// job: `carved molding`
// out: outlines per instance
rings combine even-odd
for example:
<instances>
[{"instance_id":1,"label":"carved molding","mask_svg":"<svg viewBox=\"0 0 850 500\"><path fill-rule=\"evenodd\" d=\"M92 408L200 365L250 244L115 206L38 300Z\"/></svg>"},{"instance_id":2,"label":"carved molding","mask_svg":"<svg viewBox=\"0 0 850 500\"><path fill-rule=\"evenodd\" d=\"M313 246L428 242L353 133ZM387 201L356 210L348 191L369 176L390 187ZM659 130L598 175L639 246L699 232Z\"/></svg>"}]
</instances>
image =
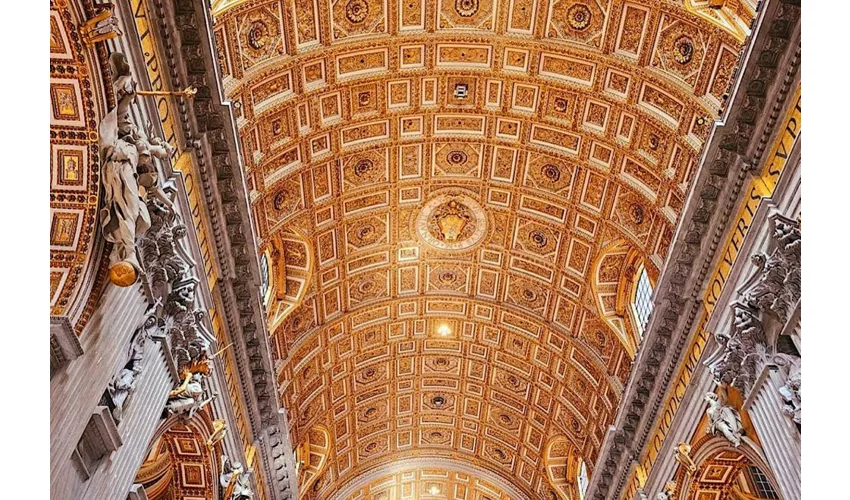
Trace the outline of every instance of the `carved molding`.
<instances>
[{"instance_id":1,"label":"carved molding","mask_svg":"<svg viewBox=\"0 0 850 500\"><path fill-rule=\"evenodd\" d=\"M155 1L152 6L157 17L174 88L194 87L198 91L191 103L183 100L178 108L187 147L195 150L203 195L209 209L208 213L215 240L216 254L222 271L221 284L218 288L223 306L222 312L232 339L241 388L247 403L250 428L255 439L262 440L269 435L271 457L264 457L265 474L270 480L273 498L286 499L298 496L290 465L280 470L277 459L285 454L279 447L290 442L282 433L274 385L274 371L271 360L262 304L258 293L259 271L243 173L239 167L233 117L221 101L221 86L213 52L206 28L211 25L210 15L200 3L191 0Z\"/></svg>"}]
</instances>

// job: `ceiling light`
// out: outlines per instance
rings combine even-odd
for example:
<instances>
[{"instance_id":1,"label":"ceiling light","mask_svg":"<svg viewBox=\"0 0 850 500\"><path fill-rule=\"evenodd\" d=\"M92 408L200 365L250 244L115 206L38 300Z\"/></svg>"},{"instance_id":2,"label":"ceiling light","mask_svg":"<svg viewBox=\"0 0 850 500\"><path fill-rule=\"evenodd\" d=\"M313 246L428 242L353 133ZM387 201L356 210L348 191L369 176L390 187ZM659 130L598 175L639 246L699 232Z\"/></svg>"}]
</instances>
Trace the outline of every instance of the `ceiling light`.
<instances>
[{"instance_id":1,"label":"ceiling light","mask_svg":"<svg viewBox=\"0 0 850 500\"><path fill-rule=\"evenodd\" d=\"M439 335L443 336L447 336L451 334L451 330L449 326L447 324L443 324L438 327L437 331Z\"/></svg>"},{"instance_id":2,"label":"ceiling light","mask_svg":"<svg viewBox=\"0 0 850 500\"><path fill-rule=\"evenodd\" d=\"M429 490L429 493L432 495L436 495L440 494L440 490L439 486L436 485L432 485Z\"/></svg>"}]
</instances>

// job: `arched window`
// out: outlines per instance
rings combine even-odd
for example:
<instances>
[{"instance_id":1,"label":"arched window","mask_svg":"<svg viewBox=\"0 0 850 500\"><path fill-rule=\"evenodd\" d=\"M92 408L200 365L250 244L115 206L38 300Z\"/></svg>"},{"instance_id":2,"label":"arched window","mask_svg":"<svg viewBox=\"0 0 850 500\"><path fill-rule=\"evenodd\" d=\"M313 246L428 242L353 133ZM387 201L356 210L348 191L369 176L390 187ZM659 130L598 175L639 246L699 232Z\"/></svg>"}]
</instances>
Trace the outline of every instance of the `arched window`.
<instances>
[{"instance_id":1,"label":"arched window","mask_svg":"<svg viewBox=\"0 0 850 500\"><path fill-rule=\"evenodd\" d=\"M577 477L577 485L579 493L579 500L584 500L587 489L589 484L589 480L586 465L583 459L580 463L579 469Z\"/></svg>"},{"instance_id":2,"label":"arched window","mask_svg":"<svg viewBox=\"0 0 850 500\"><path fill-rule=\"evenodd\" d=\"M636 322L636 328L640 336L642 336L648 322L653 306L651 299L653 290L648 274L645 267L641 266L639 271L632 307Z\"/></svg>"},{"instance_id":3,"label":"arched window","mask_svg":"<svg viewBox=\"0 0 850 500\"><path fill-rule=\"evenodd\" d=\"M261 278L260 291L264 306L267 304L269 295L270 279L269 268L268 253L262 253L260 260L260 270Z\"/></svg>"}]
</instances>

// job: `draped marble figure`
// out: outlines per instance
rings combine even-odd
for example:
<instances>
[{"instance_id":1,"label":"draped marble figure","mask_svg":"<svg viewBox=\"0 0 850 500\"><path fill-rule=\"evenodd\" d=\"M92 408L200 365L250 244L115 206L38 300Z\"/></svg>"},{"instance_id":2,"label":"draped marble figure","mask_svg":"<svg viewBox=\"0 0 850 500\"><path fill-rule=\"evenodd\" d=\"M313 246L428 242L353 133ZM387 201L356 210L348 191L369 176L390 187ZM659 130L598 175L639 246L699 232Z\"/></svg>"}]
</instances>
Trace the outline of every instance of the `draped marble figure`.
<instances>
[{"instance_id":1,"label":"draped marble figure","mask_svg":"<svg viewBox=\"0 0 850 500\"><path fill-rule=\"evenodd\" d=\"M742 440L743 428L740 415L733 407L725 404L717 394L709 392L705 394L705 399L709 405L706 411L709 421L707 432L715 435L720 434L728 440L736 447L740 446Z\"/></svg>"},{"instance_id":2,"label":"draped marble figure","mask_svg":"<svg viewBox=\"0 0 850 500\"><path fill-rule=\"evenodd\" d=\"M136 84L131 75L125 56L119 53L110 55L110 65L114 78L113 85L117 106L106 115L99 126L104 205L101 209L100 216L104 238L113 244L109 259L109 275L112 282L121 286L129 286L135 282L141 270L136 251L135 240L151 227L150 217L139 186L164 203L169 209L173 209L173 204L160 187L156 168L152 161L152 156L167 161L173 153L173 147L158 138L147 139L131 120L130 111L136 96Z\"/></svg>"}]
</instances>

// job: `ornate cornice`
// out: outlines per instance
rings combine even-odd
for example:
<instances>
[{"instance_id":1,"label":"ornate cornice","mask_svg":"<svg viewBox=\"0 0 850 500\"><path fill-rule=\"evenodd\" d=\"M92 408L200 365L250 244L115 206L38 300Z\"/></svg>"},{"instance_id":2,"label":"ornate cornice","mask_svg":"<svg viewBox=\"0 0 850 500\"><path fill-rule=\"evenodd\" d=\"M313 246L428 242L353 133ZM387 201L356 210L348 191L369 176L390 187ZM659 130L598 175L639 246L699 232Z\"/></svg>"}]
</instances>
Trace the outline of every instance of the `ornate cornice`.
<instances>
[{"instance_id":1,"label":"ornate cornice","mask_svg":"<svg viewBox=\"0 0 850 500\"><path fill-rule=\"evenodd\" d=\"M657 290L654 313L636 360L613 428L604 444L588 492L588 498L599 500L621 497L634 461L643 453L666 394L702 305L699 298L723 235L727 233L731 213L740 200L741 189L748 175L761 161L794 82L799 63L799 23L800 9L798 0L774 0L765 6L761 24L746 60L724 124L716 129L707 147L696 182ZM784 58L788 69L780 81L778 67Z\"/></svg>"},{"instance_id":2,"label":"ornate cornice","mask_svg":"<svg viewBox=\"0 0 850 500\"><path fill-rule=\"evenodd\" d=\"M178 105L186 148L194 152L215 243L217 261L221 269L221 276L216 287L223 306L223 316L232 340L241 391L245 398L252 437L262 442L263 462L273 498L293 498L297 494L291 460L291 447L283 425L274 388L274 375L263 308L259 294L259 269L256 240L253 233L243 170L239 166L240 162L233 117L227 105L223 101L221 84L210 37L211 21L204 2L189 0L153 0L152 6L158 22L172 88L196 87L197 93L192 101L181 100Z\"/></svg>"}]
</instances>

